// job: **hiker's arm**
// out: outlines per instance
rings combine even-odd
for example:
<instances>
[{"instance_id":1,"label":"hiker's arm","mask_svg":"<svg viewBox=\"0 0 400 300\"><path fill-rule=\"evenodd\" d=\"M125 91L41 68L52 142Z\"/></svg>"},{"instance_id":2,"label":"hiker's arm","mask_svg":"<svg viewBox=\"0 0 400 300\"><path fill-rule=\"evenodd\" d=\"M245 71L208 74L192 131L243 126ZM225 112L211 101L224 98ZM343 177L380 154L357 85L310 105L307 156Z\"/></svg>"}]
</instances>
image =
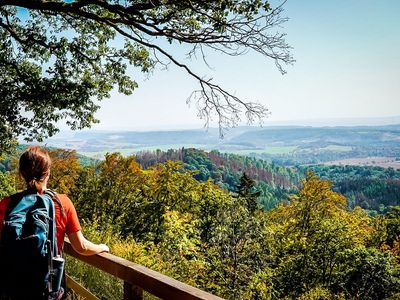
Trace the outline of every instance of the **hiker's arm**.
<instances>
[{"instance_id":1,"label":"hiker's arm","mask_svg":"<svg viewBox=\"0 0 400 300\"><path fill-rule=\"evenodd\" d=\"M95 244L87 240L83 235L81 231L77 231L77 232L69 234L68 237L74 250L78 253L82 255L88 256L97 254L103 252L109 252L109 249L107 245L103 244Z\"/></svg>"}]
</instances>

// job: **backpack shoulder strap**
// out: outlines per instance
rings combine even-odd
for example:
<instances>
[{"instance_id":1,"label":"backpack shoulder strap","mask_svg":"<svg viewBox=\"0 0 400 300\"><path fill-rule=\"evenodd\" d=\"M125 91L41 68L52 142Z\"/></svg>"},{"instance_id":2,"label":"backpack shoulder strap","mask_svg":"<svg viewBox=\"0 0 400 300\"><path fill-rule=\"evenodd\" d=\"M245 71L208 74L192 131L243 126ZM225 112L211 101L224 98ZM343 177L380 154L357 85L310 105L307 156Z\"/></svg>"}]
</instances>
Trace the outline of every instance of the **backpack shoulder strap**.
<instances>
[{"instance_id":1,"label":"backpack shoulder strap","mask_svg":"<svg viewBox=\"0 0 400 300\"><path fill-rule=\"evenodd\" d=\"M46 191L46 192L39 196L48 200L48 210L50 221L49 225L48 240L50 241L51 245L52 256L57 256L58 252L57 248L56 231L56 230L55 209L52 196Z\"/></svg>"},{"instance_id":2,"label":"backpack shoulder strap","mask_svg":"<svg viewBox=\"0 0 400 300\"><path fill-rule=\"evenodd\" d=\"M65 217L66 217L66 213L61 201L58 196L56 192L50 189L46 189L45 194L46 194L59 206L61 213L62 216Z\"/></svg>"}]
</instances>

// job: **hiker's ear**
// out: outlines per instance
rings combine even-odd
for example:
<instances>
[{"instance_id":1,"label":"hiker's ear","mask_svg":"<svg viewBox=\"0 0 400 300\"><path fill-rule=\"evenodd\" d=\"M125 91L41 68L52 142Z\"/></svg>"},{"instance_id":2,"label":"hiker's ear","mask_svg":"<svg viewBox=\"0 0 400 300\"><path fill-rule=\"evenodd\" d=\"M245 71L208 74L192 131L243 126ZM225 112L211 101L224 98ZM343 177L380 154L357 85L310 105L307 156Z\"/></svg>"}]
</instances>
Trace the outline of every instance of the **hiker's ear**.
<instances>
[{"instance_id":1,"label":"hiker's ear","mask_svg":"<svg viewBox=\"0 0 400 300\"><path fill-rule=\"evenodd\" d=\"M47 183L50 177L50 170L47 171L47 176L45 178L44 182Z\"/></svg>"}]
</instances>

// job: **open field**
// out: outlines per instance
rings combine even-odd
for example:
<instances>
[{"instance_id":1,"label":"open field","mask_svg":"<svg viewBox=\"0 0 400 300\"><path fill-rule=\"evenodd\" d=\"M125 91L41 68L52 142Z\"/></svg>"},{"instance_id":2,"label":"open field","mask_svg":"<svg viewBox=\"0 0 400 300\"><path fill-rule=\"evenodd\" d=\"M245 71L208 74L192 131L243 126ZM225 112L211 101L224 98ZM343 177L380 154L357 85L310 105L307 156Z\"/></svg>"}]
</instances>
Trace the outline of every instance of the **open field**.
<instances>
[{"instance_id":1,"label":"open field","mask_svg":"<svg viewBox=\"0 0 400 300\"><path fill-rule=\"evenodd\" d=\"M347 152L352 150L352 147L350 146L334 145L331 145L324 147L319 150L330 151L343 152Z\"/></svg>"},{"instance_id":2,"label":"open field","mask_svg":"<svg viewBox=\"0 0 400 300\"><path fill-rule=\"evenodd\" d=\"M298 148L295 146L269 146L271 147L266 147L262 149L252 149L234 150L230 150L226 151L222 150L221 152L227 152L242 155L248 155L253 153L258 154L285 154L289 154L296 150Z\"/></svg>"},{"instance_id":3,"label":"open field","mask_svg":"<svg viewBox=\"0 0 400 300\"><path fill-rule=\"evenodd\" d=\"M326 162L322 164L327 165L348 165L369 166L379 166L384 168L388 168L390 167L396 169L400 169L400 160L396 160L396 158L394 157L367 157L363 158L351 158L332 161Z\"/></svg>"}]
</instances>

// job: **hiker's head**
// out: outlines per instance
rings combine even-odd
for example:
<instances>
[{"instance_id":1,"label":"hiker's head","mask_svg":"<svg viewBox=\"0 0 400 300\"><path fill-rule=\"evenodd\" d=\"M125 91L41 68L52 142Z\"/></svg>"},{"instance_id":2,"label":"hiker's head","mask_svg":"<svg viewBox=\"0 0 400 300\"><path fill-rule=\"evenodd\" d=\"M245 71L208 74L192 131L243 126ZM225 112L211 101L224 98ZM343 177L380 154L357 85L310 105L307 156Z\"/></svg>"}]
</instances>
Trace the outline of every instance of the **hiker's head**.
<instances>
[{"instance_id":1,"label":"hiker's head","mask_svg":"<svg viewBox=\"0 0 400 300\"><path fill-rule=\"evenodd\" d=\"M21 156L19 162L19 171L21 175L24 179L27 184L28 188L37 190L38 191L43 191L46 187L48 178L50 174L51 159L47 151L38 146L30 146Z\"/></svg>"}]
</instances>

